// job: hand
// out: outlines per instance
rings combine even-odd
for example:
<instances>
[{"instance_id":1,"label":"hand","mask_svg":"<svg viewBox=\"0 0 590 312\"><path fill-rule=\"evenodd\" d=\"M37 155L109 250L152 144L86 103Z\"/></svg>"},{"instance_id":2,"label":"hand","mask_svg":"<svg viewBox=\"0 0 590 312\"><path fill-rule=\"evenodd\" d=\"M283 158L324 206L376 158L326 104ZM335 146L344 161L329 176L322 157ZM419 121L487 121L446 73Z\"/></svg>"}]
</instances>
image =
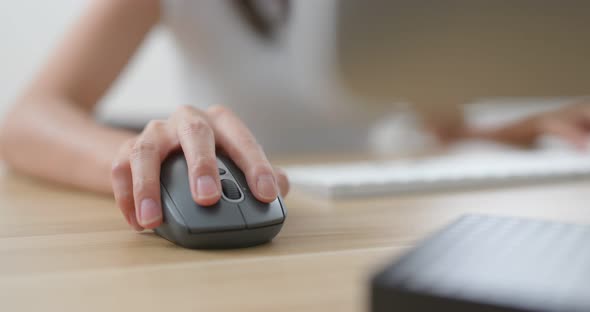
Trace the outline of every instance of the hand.
<instances>
[{"instance_id":1,"label":"hand","mask_svg":"<svg viewBox=\"0 0 590 312\"><path fill-rule=\"evenodd\" d=\"M452 103L462 103L446 101L440 103L440 107L433 105L428 106L424 104L418 104L417 107L422 110L418 110L424 130L433 135L439 144L444 146L455 142L465 137L465 133L466 125L462 110L462 106Z\"/></svg>"},{"instance_id":2,"label":"hand","mask_svg":"<svg viewBox=\"0 0 590 312\"><path fill-rule=\"evenodd\" d=\"M590 132L590 102L582 102L577 104L561 108L556 110L535 115L513 123L494 129L469 129L467 137L489 139L510 144L526 146L530 146L534 144L538 138L544 135L553 135L561 138L569 142L578 149L586 149Z\"/></svg>"},{"instance_id":3,"label":"hand","mask_svg":"<svg viewBox=\"0 0 590 312\"><path fill-rule=\"evenodd\" d=\"M216 145L224 150L244 173L254 196L262 202L272 202L280 192L285 196L288 191L288 180L283 171L275 169L271 166L262 149L245 125L228 109L218 106L203 111L190 107L181 107L167 120L154 120L148 123L143 132L123 145L112 163L111 181L116 202L127 221L135 230L153 229L162 223L162 215L160 193L160 163L173 151L182 148L188 164L191 194L196 203L206 206L216 203L221 198L221 189L215 153Z\"/></svg>"}]
</instances>

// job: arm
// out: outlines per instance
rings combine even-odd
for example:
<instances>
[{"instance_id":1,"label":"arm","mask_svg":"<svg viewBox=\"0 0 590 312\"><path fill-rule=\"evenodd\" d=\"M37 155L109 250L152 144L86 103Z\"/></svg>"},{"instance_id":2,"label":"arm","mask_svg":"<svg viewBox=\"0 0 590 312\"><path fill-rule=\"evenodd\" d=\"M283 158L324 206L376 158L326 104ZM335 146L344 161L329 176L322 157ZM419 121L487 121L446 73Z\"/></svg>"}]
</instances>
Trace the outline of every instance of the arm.
<instances>
[{"instance_id":1,"label":"arm","mask_svg":"<svg viewBox=\"0 0 590 312\"><path fill-rule=\"evenodd\" d=\"M590 103L586 100L551 111L537 114L499 127L488 129L481 129L473 128L465 130L465 137L492 140L508 144L527 147L533 146L539 137L546 135L556 136L569 143L574 147L580 150L584 150L588 148L590 129Z\"/></svg>"},{"instance_id":2,"label":"arm","mask_svg":"<svg viewBox=\"0 0 590 312\"><path fill-rule=\"evenodd\" d=\"M442 105L445 111L421 111L425 128L431 131L441 143L445 144L454 142L460 139L484 139L521 147L533 147L540 137L547 135L558 137L580 150L585 150L590 142L590 102L586 99L548 112L540 113L500 126L487 128L470 127L465 121L463 116L458 107L450 105Z\"/></svg>"},{"instance_id":3,"label":"arm","mask_svg":"<svg viewBox=\"0 0 590 312\"><path fill-rule=\"evenodd\" d=\"M112 159L122 142L132 137L132 133L103 127L93 120L92 112L96 104L127 63L146 35L159 19L159 0L97 0L92 3L85 13L71 29L52 56L7 115L0 132L0 150L3 160L14 169L43 178L103 193L111 192L110 169Z\"/></svg>"},{"instance_id":4,"label":"arm","mask_svg":"<svg viewBox=\"0 0 590 312\"><path fill-rule=\"evenodd\" d=\"M260 146L245 126L233 113L222 107L216 107L203 111L190 107L182 107L167 120L151 121L140 135L101 126L92 119L93 108L130 59L145 36L159 19L159 0L96 0L72 30L6 118L0 133L0 149L2 156L9 166L28 174L98 192L113 193L118 206L129 224L137 230L156 227L162 222L159 176L161 162L171 151L182 148L187 160L191 191L194 201L202 205L211 205L221 198L221 190L215 155L216 145L224 149L246 175L250 187L257 198L265 203L275 200L280 188L284 195L288 188L286 175L272 168Z\"/></svg>"}]
</instances>

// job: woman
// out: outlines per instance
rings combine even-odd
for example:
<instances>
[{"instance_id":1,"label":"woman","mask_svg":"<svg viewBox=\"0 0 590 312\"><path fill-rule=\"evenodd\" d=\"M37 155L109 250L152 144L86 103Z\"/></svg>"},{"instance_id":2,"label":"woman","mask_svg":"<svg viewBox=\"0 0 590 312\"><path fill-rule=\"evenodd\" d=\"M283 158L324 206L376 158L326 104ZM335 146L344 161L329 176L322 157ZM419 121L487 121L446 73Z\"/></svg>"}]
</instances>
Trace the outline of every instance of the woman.
<instances>
[{"instance_id":1,"label":"woman","mask_svg":"<svg viewBox=\"0 0 590 312\"><path fill-rule=\"evenodd\" d=\"M192 14L206 20L209 12L191 11L197 3L208 3L219 10L221 1L208 2L141 0L100 0L93 3L73 27L6 117L1 134L2 157L9 166L31 175L97 192L112 193L127 222L137 231L158 227L162 220L159 186L160 162L173 150L182 148L187 158L192 196L200 205L210 205L219 200L221 195L215 155L216 148L222 148L246 174L249 185L259 200L269 202L288 191L288 182L284 172L272 167L255 136L237 116L245 117L249 126L257 128L256 134L269 135L267 129L307 128L321 136L314 126L330 117L311 122L310 107L303 108L297 92L289 88L289 77L280 77L280 71L264 79L273 83L274 94L260 102L268 106L256 107L237 102L257 103L259 95L268 94L267 86L247 77L250 69L246 52L242 59L235 57L237 51L224 51L234 59L207 50L207 44L201 40L204 29L192 29ZM196 107L183 105L167 119L150 121L140 134L101 125L93 119L92 113L96 105L127 64L150 30L161 21L169 24L184 55L189 84L194 83L190 76L197 67L199 53L211 56L210 66L233 66L234 73L217 77L211 72L211 80L224 87L220 94L232 94L229 98L219 97L233 105L231 110L222 106ZM583 105L550 114L539 115L503 128L483 131L464 129L450 132L452 138L476 136L522 144L529 144L541 133L558 134L581 146L585 141L585 132L590 120L590 111ZM238 9L261 37L273 35L260 17L260 8L251 1L237 2ZM233 48L230 43L241 39L234 37L217 39L218 48ZM286 113L286 118L268 121L275 111ZM285 10L288 2L280 1L279 10ZM295 144L287 138L275 144ZM269 136L263 139L264 144L277 138ZM265 120L265 127L260 131L260 120ZM267 55L269 62L278 61ZM232 76L239 72L240 80ZM441 136L449 130L441 129ZM204 52L194 52L200 47ZM269 102L277 107L268 107Z\"/></svg>"}]
</instances>

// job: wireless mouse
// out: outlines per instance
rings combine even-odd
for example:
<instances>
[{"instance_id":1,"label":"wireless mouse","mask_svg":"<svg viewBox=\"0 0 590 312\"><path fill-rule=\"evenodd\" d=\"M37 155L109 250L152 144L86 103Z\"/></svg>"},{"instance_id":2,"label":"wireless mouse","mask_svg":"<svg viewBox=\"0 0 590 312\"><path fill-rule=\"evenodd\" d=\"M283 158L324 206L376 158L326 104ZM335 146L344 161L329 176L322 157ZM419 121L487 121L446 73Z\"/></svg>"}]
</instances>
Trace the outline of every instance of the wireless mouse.
<instances>
[{"instance_id":1,"label":"wireless mouse","mask_svg":"<svg viewBox=\"0 0 590 312\"><path fill-rule=\"evenodd\" d=\"M249 247L269 242L278 234L282 227L286 216L286 209L280 196L274 201L270 203L265 203L258 201L250 191L244 175L241 171L227 156L221 155L216 156L222 187L222 197L217 203L211 206L200 206L193 200L190 190L187 164L183 152L178 152L168 156L162 164L160 179L163 216L163 223L154 230L156 234L176 244L187 248L200 249L216 249Z\"/></svg>"}]
</instances>

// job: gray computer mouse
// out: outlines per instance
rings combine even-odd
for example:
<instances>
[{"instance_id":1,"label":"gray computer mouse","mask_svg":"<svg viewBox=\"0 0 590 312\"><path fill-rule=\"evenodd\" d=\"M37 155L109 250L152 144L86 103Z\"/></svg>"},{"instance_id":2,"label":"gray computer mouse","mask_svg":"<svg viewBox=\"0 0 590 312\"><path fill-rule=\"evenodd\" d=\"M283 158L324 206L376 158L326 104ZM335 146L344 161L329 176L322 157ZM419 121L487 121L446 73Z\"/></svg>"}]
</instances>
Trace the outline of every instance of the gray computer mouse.
<instances>
[{"instance_id":1,"label":"gray computer mouse","mask_svg":"<svg viewBox=\"0 0 590 312\"><path fill-rule=\"evenodd\" d=\"M195 203L191 195L188 177L187 163L182 152L177 152L166 158L162 165L160 178L163 215L163 223L154 230L160 236L174 243L187 248L204 249L238 248L258 245L271 241L280 232L286 217L286 209L280 196L270 204L258 201L250 191L243 173L229 158L223 155L218 155L217 160L222 186L222 199L212 206L201 206Z\"/></svg>"}]
</instances>

